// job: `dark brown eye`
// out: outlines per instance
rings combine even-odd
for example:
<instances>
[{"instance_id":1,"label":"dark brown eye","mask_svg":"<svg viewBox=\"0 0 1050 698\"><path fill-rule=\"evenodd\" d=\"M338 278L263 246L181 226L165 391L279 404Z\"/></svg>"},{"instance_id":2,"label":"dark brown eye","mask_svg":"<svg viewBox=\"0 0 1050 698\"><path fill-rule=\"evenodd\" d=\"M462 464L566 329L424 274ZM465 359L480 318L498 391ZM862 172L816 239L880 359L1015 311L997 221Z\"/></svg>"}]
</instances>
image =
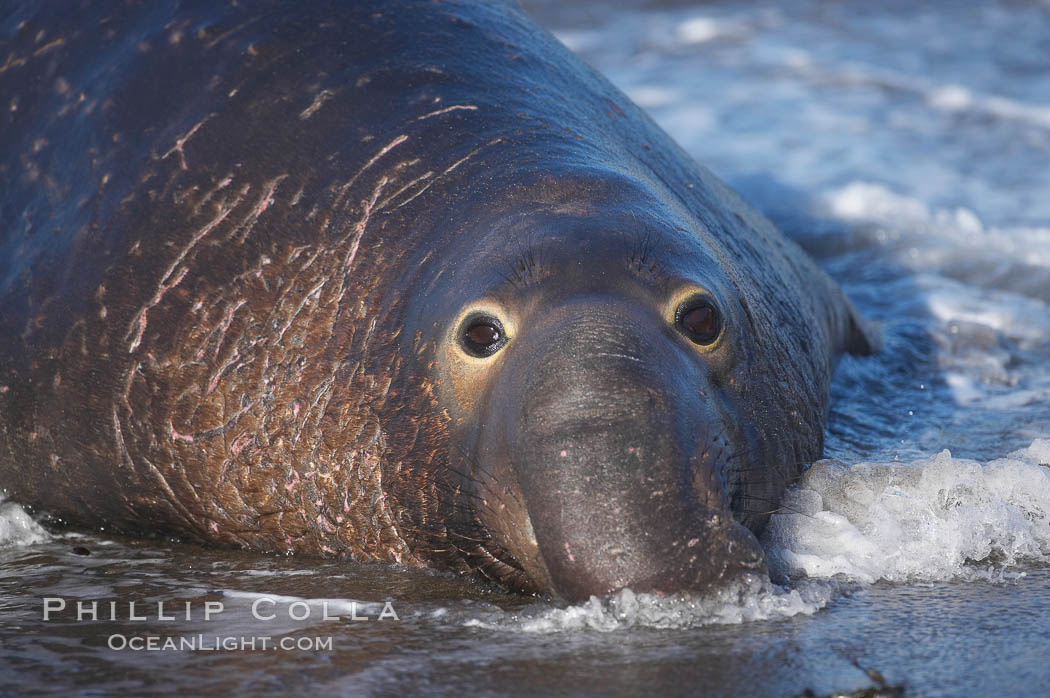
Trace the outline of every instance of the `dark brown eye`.
<instances>
[{"instance_id":1,"label":"dark brown eye","mask_svg":"<svg viewBox=\"0 0 1050 698\"><path fill-rule=\"evenodd\" d=\"M721 326L718 311L708 300L688 301L680 307L676 319L676 323L679 329L692 341L697 344L704 345L710 344L716 340L720 332Z\"/></svg>"},{"instance_id":2,"label":"dark brown eye","mask_svg":"<svg viewBox=\"0 0 1050 698\"><path fill-rule=\"evenodd\" d=\"M469 321L463 334L463 344L468 353L480 357L490 356L500 349L506 341L505 333L501 324L497 319L489 317L483 317Z\"/></svg>"}]
</instances>

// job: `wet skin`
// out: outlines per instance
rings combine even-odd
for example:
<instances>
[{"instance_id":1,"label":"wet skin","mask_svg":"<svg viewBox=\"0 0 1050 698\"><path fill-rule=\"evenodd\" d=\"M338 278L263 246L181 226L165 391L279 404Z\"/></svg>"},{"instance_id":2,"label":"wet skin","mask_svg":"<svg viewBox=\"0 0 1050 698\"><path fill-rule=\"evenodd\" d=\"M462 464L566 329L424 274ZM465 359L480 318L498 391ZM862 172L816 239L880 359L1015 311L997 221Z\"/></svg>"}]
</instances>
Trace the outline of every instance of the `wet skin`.
<instances>
[{"instance_id":1,"label":"wet skin","mask_svg":"<svg viewBox=\"0 0 1050 698\"><path fill-rule=\"evenodd\" d=\"M268 550L431 565L486 577L512 588L578 599L628 586L638 591L698 591L763 566L755 536L802 465L820 457L831 373L841 352L871 353L877 342L834 283L763 218L673 144L640 110L510 5L403 1L382 3L132 6L84 3L75 13L28 5L12 12L1 33L11 58L0 72L0 93L8 96L0 164L0 487L20 503L73 524Z\"/></svg>"}]
</instances>

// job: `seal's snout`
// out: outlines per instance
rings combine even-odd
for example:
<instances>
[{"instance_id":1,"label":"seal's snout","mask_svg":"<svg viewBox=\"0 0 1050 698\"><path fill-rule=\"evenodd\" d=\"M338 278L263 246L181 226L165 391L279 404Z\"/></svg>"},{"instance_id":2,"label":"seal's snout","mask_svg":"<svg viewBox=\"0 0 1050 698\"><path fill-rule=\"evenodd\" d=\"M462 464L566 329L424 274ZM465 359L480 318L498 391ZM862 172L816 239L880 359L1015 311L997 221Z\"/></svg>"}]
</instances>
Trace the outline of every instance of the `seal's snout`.
<instances>
[{"instance_id":1,"label":"seal's snout","mask_svg":"<svg viewBox=\"0 0 1050 698\"><path fill-rule=\"evenodd\" d=\"M530 360L509 360L495 388L481 451L484 463L502 463L507 470L497 477L503 484L514 482L512 499L523 504L516 514L528 520L511 522L505 517L484 521L491 532L538 585L572 601L630 586L635 591L673 592L704 589L739 570L762 568L762 555L752 534L732 520L723 481L723 420L703 397L704 370L673 336L643 318L608 314L602 317L552 321L536 340L546 351L528 353ZM518 530L530 530L527 545L513 532Z\"/></svg>"}]
</instances>

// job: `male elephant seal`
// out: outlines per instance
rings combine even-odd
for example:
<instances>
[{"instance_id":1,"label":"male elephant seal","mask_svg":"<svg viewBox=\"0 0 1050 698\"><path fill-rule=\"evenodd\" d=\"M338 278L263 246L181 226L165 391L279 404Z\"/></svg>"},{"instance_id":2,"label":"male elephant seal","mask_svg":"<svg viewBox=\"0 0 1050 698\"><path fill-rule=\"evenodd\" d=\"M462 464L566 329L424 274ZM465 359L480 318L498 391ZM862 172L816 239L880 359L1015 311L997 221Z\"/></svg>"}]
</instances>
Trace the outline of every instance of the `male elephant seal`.
<instances>
[{"instance_id":1,"label":"male elephant seal","mask_svg":"<svg viewBox=\"0 0 1050 698\"><path fill-rule=\"evenodd\" d=\"M820 457L832 369L840 352L869 353L873 344L841 290L765 220L683 152L633 104L511 5L468 1L256 2L84 2L31 4L4 11L0 74L2 107L0 321L0 485L17 501L71 523L132 533L155 532L211 543L437 566L478 573L508 586L578 599L623 587L660 592L699 590L763 563L755 537L800 465Z\"/></svg>"}]
</instances>

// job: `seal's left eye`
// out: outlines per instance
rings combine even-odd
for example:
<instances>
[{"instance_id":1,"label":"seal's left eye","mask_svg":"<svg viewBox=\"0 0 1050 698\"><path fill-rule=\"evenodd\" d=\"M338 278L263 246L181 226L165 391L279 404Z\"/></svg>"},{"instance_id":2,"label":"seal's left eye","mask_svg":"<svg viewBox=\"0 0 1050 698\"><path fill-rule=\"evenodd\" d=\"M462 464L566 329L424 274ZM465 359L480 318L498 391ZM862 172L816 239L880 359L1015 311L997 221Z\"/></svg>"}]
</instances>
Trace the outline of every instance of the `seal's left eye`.
<instances>
[{"instance_id":1,"label":"seal's left eye","mask_svg":"<svg viewBox=\"0 0 1050 698\"><path fill-rule=\"evenodd\" d=\"M478 357L485 357L490 356L500 349L505 343L506 339L505 333L501 324L497 319L490 317L481 317L468 322L463 334L463 344L468 353Z\"/></svg>"},{"instance_id":2,"label":"seal's left eye","mask_svg":"<svg viewBox=\"0 0 1050 698\"><path fill-rule=\"evenodd\" d=\"M717 310L707 299L683 303L676 314L676 324L681 332L693 342L700 345L712 344L717 338L721 329L721 324Z\"/></svg>"}]
</instances>

